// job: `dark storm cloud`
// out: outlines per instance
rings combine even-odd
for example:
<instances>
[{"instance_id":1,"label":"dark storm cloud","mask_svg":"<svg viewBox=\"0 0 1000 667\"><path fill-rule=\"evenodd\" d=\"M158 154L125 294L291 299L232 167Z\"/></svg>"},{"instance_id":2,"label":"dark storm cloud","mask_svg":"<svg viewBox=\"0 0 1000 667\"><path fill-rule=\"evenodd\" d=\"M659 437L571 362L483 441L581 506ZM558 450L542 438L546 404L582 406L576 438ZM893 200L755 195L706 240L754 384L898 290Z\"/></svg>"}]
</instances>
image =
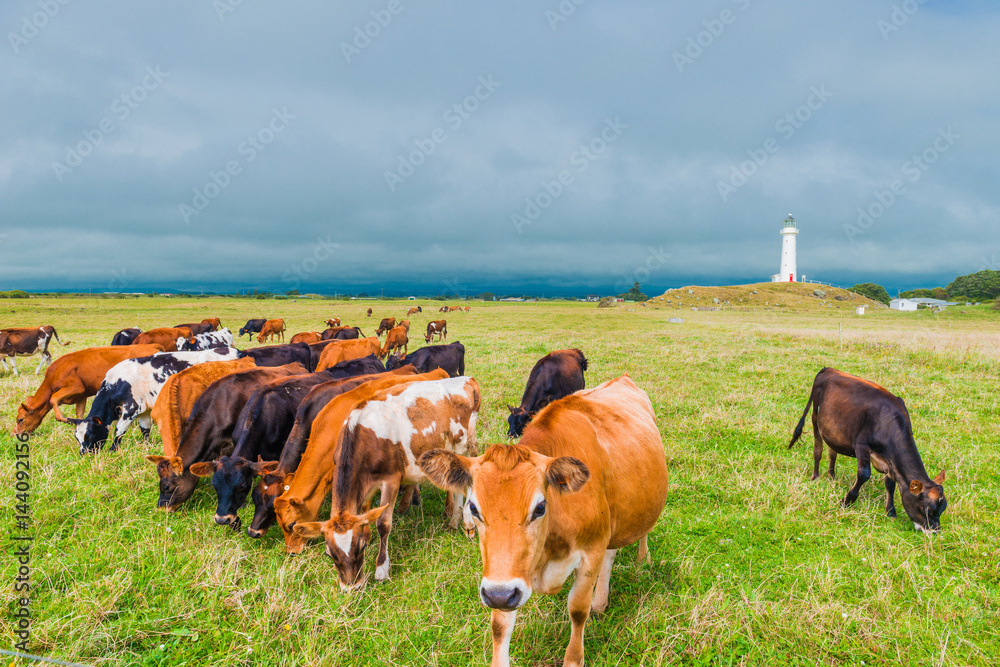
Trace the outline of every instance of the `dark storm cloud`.
<instances>
[{"instance_id":1,"label":"dark storm cloud","mask_svg":"<svg viewBox=\"0 0 1000 667\"><path fill-rule=\"evenodd\" d=\"M790 210L800 221L799 268L811 278L846 283L875 279L901 287L977 270L1000 253L995 159L998 142L996 72L998 10L982 3L725 1L693 5L649 2L431 3L418 0L379 0L342 7L315 2L280 6L220 1L173 5L17 0L0 9L5 39L0 87L4 133L0 134L1 280L9 286L137 289L143 286L320 290L410 284L441 292L500 284L607 290L632 278L657 288L689 282L765 279L777 270L780 222Z\"/></svg>"}]
</instances>

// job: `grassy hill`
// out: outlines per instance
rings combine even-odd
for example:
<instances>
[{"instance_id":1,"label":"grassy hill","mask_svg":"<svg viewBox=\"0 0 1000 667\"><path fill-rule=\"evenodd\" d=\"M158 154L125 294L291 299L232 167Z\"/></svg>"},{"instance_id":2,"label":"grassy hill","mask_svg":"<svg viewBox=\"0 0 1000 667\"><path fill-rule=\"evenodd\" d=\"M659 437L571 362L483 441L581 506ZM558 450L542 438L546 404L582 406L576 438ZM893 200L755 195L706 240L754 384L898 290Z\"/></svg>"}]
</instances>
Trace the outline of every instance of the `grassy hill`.
<instances>
[{"instance_id":1,"label":"grassy hill","mask_svg":"<svg viewBox=\"0 0 1000 667\"><path fill-rule=\"evenodd\" d=\"M853 311L857 306L864 305L874 309L888 309L885 305L845 289L815 284L801 283L764 283L715 287L691 286L671 290L648 301L648 306L659 308L673 308L687 310L694 308L705 308L726 310L749 308L760 309L829 310L845 309Z\"/></svg>"}]
</instances>

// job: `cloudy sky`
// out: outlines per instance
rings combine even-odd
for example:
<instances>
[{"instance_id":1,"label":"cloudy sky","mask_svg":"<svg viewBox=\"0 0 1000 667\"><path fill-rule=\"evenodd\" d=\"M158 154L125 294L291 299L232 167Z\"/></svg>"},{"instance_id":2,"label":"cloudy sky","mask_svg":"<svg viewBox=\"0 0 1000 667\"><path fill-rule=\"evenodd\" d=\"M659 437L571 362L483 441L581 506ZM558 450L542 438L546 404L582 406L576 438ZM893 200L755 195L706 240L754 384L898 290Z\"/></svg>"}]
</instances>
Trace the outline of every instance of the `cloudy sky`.
<instances>
[{"instance_id":1,"label":"cloudy sky","mask_svg":"<svg viewBox=\"0 0 1000 667\"><path fill-rule=\"evenodd\" d=\"M875 279L893 289L946 283L956 275L1000 266L999 122L1000 5L984 0L715 0L695 3L654 0L542 0L489 3L375 0L347 3L310 2L9 0L0 6L0 254L0 287L136 290L152 287L205 289L471 291L608 292L636 278L655 293L672 286L766 280L778 270L781 220L791 211L799 222L799 270L810 278L846 285Z\"/></svg>"}]
</instances>

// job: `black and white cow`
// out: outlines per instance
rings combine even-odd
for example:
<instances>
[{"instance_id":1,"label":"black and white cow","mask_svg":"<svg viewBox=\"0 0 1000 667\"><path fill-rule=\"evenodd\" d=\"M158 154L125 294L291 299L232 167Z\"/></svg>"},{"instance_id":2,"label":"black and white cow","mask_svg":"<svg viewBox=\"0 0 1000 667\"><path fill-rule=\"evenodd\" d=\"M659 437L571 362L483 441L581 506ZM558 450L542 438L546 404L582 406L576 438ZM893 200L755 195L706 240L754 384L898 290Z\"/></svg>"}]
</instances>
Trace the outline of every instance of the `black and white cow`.
<instances>
[{"instance_id":1,"label":"black and white cow","mask_svg":"<svg viewBox=\"0 0 1000 667\"><path fill-rule=\"evenodd\" d=\"M90 411L85 419L70 419L76 426L75 436L81 447L81 455L101 448L109 436L109 428L112 421L117 421L112 449L116 449L121 438L133 421L138 420L143 436L148 438L151 426L150 412L163 385L170 376L192 366L205 362L231 360L238 358L239 351L234 348L214 348L206 351L166 352L122 361L111 368L106 375L91 405Z\"/></svg>"},{"instance_id":2,"label":"black and white cow","mask_svg":"<svg viewBox=\"0 0 1000 667\"><path fill-rule=\"evenodd\" d=\"M244 326L239 329L238 336L241 337L245 334L249 335L252 341L253 334L261 332L262 329L267 320L265 319L249 319Z\"/></svg>"},{"instance_id":3,"label":"black and white cow","mask_svg":"<svg viewBox=\"0 0 1000 667\"><path fill-rule=\"evenodd\" d=\"M224 328L218 331L211 331L194 335L194 343L188 342L185 338L179 337L176 342L177 351L198 351L207 350L217 347L233 347L235 343L231 332L228 328Z\"/></svg>"},{"instance_id":4,"label":"black and white cow","mask_svg":"<svg viewBox=\"0 0 1000 667\"><path fill-rule=\"evenodd\" d=\"M66 346L71 342L62 343L52 325L46 325L41 327L25 328L14 328L0 330L0 363L6 371L8 360L15 375L19 374L15 358L19 356L28 357L40 354L42 358L35 370L35 374L52 362L52 357L48 350L49 341L54 337L60 344Z\"/></svg>"},{"instance_id":5,"label":"black and white cow","mask_svg":"<svg viewBox=\"0 0 1000 667\"><path fill-rule=\"evenodd\" d=\"M111 346L122 346L131 345L134 340L143 332L139 327L124 328L115 334L111 342Z\"/></svg>"}]
</instances>

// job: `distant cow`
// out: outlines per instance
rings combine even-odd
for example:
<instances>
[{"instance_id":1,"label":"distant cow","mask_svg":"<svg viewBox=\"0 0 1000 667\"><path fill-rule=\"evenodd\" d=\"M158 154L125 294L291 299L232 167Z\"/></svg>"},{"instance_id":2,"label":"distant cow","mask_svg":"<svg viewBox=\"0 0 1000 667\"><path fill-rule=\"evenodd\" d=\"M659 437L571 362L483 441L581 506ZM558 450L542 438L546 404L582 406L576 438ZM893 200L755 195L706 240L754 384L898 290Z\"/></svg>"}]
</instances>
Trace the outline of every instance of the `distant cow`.
<instances>
[{"instance_id":1,"label":"distant cow","mask_svg":"<svg viewBox=\"0 0 1000 667\"><path fill-rule=\"evenodd\" d=\"M40 353L41 359L35 370L36 375L44 367L52 363L52 357L48 350L50 339L55 338L61 345L68 346L70 342L62 343L54 327L49 325L33 328L15 328L0 330L0 363L6 371L8 360L15 375L19 374L16 362L16 356L29 357Z\"/></svg>"},{"instance_id":2,"label":"distant cow","mask_svg":"<svg viewBox=\"0 0 1000 667\"><path fill-rule=\"evenodd\" d=\"M409 308L406 314L409 316L422 312L422 307L419 306L415 307Z\"/></svg>"},{"instance_id":3,"label":"distant cow","mask_svg":"<svg viewBox=\"0 0 1000 667\"><path fill-rule=\"evenodd\" d=\"M372 308L368 308L367 311L367 317L371 317L372 313L373 315L373 310Z\"/></svg>"},{"instance_id":4,"label":"distant cow","mask_svg":"<svg viewBox=\"0 0 1000 667\"><path fill-rule=\"evenodd\" d=\"M380 324L374 336L381 336L381 334L387 332L396 326L396 317L388 317L382 319Z\"/></svg>"},{"instance_id":5,"label":"distant cow","mask_svg":"<svg viewBox=\"0 0 1000 667\"><path fill-rule=\"evenodd\" d=\"M177 351L176 343L179 337L190 343L194 343L194 336L189 328L183 327L175 327L173 328L159 328L151 329L138 335L134 340L132 344L159 344L168 352Z\"/></svg>"},{"instance_id":6,"label":"distant cow","mask_svg":"<svg viewBox=\"0 0 1000 667\"><path fill-rule=\"evenodd\" d=\"M471 306L465 306L464 309L465 312L470 312L471 310Z\"/></svg>"},{"instance_id":7,"label":"distant cow","mask_svg":"<svg viewBox=\"0 0 1000 667\"><path fill-rule=\"evenodd\" d=\"M318 342L322 340L322 335L318 332L301 332L292 336L289 343L304 343L309 344Z\"/></svg>"},{"instance_id":8,"label":"distant cow","mask_svg":"<svg viewBox=\"0 0 1000 667\"><path fill-rule=\"evenodd\" d=\"M284 340L285 325L284 320L279 318L266 321L261 330L257 338L258 343L262 343L266 340L271 341L277 337L283 344Z\"/></svg>"},{"instance_id":9,"label":"distant cow","mask_svg":"<svg viewBox=\"0 0 1000 667\"><path fill-rule=\"evenodd\" d=\"M367 356L371 354L379 355L380 347L378 338L374 337L355 340L331 341L322 351L315 371L322 371L343 361Z\"/></svg>"},{"instance_id":10,"label":"distant cow","mask_svg":"<svg viewBox=\"0 0 1000 667\"><path fill-rule=\"evenodd\" d=\"M409 364L414 365L420 373L426 373L436 368L440 368L446 371L450 377L456 377L465 374L464 358L465 348L460 342L456 341L450 344L422 348L406 355L394 355L389 357L385 368L391 370Z\"/></svg>"},{"instance_id":11,"label":"distant cow","mask_svg":"<svg viewBox=\"0 0 1000 667\"><path fill-rule=\"evenodd\" d=\"M403 347L404 355L408 347L408 338L406 328L401 325L394 328L388 332L385 342L379 353L379 357L383 359L390 353Z\"/></svg>"},{"instance_id":12,"label":"distant cow","mask_svg":"<svg viewBox=\"0 0 1000 667\"><path fill-rule=\"evenodd\" d=\"M119 331L115 334L110 344L112 346L121 346L130 345L138 335L142 333L142 329L135 327L131 328L126 328Z\"/></svg>"},{"instance_id":13,"label":"distant cow","mask_svg":"<svg viewBox=\"0 0 1000 667\"><path fill-rule=\"evenodd\" d=\"M457 311L461 311L461 306L452 306L448 308L449 313L450 312Z\"/></svg>"},{"instance_id":14,"label":"distant cow","mask_svg":"<svg viewBox=\"0 0 1000 667\"><path fill-rule=\"evenodd\" d=\"M309 345L302 343L289 343L287 344L258 347L242 351L240 357L252 357L258 367L274 367L286 365L290 363L300 363L308 369L310 365L310 350Z\"/></svg>"},{"instance_id":15,"label":"distant cow","mask_svg":"<svg viewBox=\"0 0 1000 667\"><path fill-rule=\"evenodd\" d=\"M446 305L445 305L441 307L438 312L449 312L449 307Z\"/></svg>"},{"instance_id":16,"label":"distant cow","mask_svg":"<svg viewBox=\"0 0 1000 667\"><path fill-rule=\"evenodd\" d=\"M215 347L233 347L235 343L231 332L228 328L224 328L218 331L210 331L194 335L194 342L189 342L183 338L177 338L176 345L178 351L195 351L206 350Z\"/></svg>"},{"instance_id":17,"label":"distant cow","mask_svg":"<svg viewBox=\"0 0 1000 667\"><path fill-rule=\"evenodd\" d=\"M220 328L221 323L219 318L207 318L198 323L189 323L176 325L177 328L184 327L191 329L192 333L195 335L216 331Z\"/></svg>"},{"instance_id":18,"label":"distant cow","mask_svg":"<svg viewBox=\"0 0 1000 667\"><path fill-rule=\"evenodd\" d=\"M244 326L239 329L238 334L240 338L244 335L248 335L252 341L253 334L260 333L267 320L265 319L249 319Z\"/></svg>"},{"instance_id":19,"label":"distant cow","mask_svg":"<svg viewBox=\"0 0 1000 667\"><path fill-rule=\"evenodd\" d=\"M840 454L858 459L857 479L841 503L845 506L855 503L862 485L871 477L871 466L885 475L886 512L889 517L895 517L894 495L897 484L901 486L900 495L904 509L917 530L936 532L940 530L940 518L947 506L942 484L945 480L944 469L932 480L928 477L913 437L910 419L904 401L877 384L831 368L824 368L817 374L804 413L795 430L789 448L800 438L811 406L814 435L814 463L813 480L818 477L824 442L829 448L829 476L834 478L836 455Z\"/></svg>"},{"instance_id":20,"label":"distant cow","mask_svg":"<svg viewBox=\"0 0 1000 667\"><path fill-rule=\"evenodd\" d=\"M359 327L341 326L327 328L321 334L321 340L347 340L356 339L364 335Z\"/></svg>"},{"instance_id":21,"label":"distant cow","mask_svg":"<svg viewBox=\"0 0 1000 667\"><path fill-rule=\"evenodd\" d=\"M446 320L435 320L428 323L425 338L425 342L430 343L432 339L432 336L437 334L439 343L442 339L446 340L447 336L447 324Z\"/></svg>"},{"instance_id":22,"label":"distant cow","mask_svg":"<svg viewBox=\"0 0 1000 667\"><path fill-rule=\"evenodd\" d=\"M332 328L341 326L341 318L331 318L325 321L328 328Z\"/></svg>"},{"instance_id":23,"label":"distant cow","mask_svg":"<svg viewBox=\"0 0 1000 667\"><path fill-rule=\"evenodd\" d=\"M587 360L579 349L557 350L540 359L531 370L519 407L508 406L510 413L508 420L509 426L508 437L519 437L534 415L551 402L585 388L584 373L587 369Z\"/></svg>"}]
</instances>

